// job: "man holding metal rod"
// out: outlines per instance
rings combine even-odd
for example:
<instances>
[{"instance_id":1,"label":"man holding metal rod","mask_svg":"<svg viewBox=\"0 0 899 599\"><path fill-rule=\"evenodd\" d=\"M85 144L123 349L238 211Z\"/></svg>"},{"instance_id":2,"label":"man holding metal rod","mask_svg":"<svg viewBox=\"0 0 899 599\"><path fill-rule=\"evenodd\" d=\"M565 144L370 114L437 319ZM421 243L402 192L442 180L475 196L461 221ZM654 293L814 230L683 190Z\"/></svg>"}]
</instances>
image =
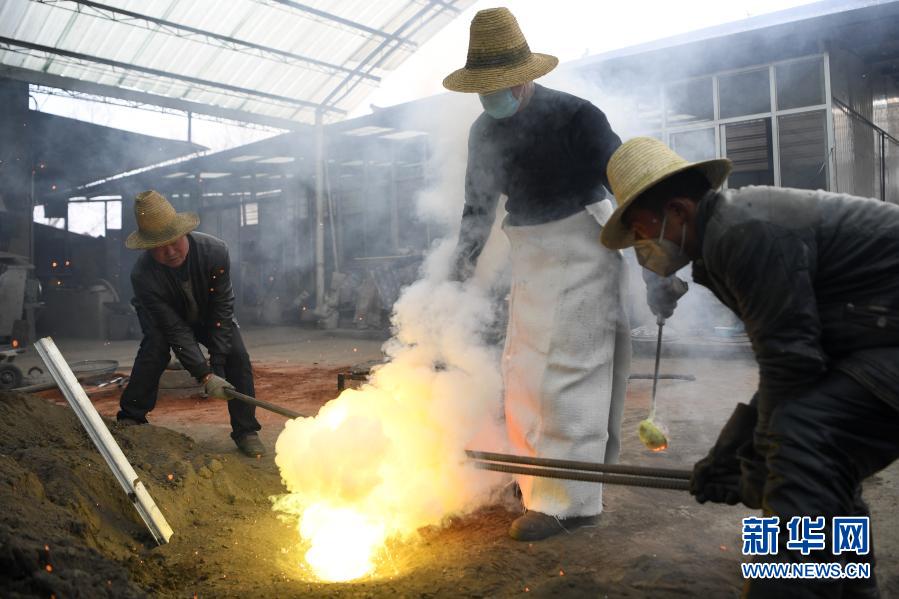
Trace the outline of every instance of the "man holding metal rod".
<instances>
[{"instance_id":1,"label":"man holding metal rod","mask_svg":"<svg viewBox=\"0 0 899 599\"><path fill-rule=\"evenodd\" d=\"M611 249L634 246L641 264L663 275L692 262L694 281L708 288L745 323L759 367L759 388L749 405L739 403L708 456L695 465L690 489L698 500L737 504L763 510L764 518L746 518L754 525L770 524L774 541L770 550L743 549L759 565L790 567L790 571L823 571L815 566L830 566L829 572L859 572L870 566L869 577L767 577L747 575L746 597L877 597L873 545L861 547L859 532L842 545L838 523L852 521L867 528L868 510L861 498L861 482L899 458L899 273L899 207L890 203L835 193L758 186L718 192L732 166L726 158L690 164L654 138L637 138L624 143L609 160L608 176L620 204L602 231L602 242Z\"/></svg>"},{"instance_id":2,"label":"man holding metal rod","mask_svg":"<svg viewBox=\"0 0 899 599\"><path fill-rule=\"evenodd\" d=\"M155 406L160 378L168 363L171 349L185 368L203 385L207 396L227 400L232 429L232 438L241 452L252 457L264 455L265 449L257 434L261 427L255 417L255 406L228 397L226 390L236 390L250 396L255 395L252 367L233 313L234 296L230 280L230 261L226 244L215 237L194 231L200 221L194 213L177 213L168 201L156 191L144 191L136 197L134 209L138 227L125 241L128 248L146 250L136 263L130 275L135 295L133 300L141 325L143 336L128 385L122 395L117 420L124 424L145 424L146 415ZM200 348L201 343L209 349L210 358L208 363Z\"/></svg>"}]
</instances>

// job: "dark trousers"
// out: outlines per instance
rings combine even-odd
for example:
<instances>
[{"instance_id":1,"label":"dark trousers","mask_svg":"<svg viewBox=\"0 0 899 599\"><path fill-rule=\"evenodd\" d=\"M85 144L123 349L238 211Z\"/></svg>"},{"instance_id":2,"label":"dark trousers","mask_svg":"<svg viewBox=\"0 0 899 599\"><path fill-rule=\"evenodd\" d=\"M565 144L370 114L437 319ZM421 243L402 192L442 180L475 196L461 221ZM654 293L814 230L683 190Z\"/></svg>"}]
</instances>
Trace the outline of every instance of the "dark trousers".
<instances>
[{"instance_id":1,"label":"dark trousers","mask_svg":"<svg viewBox=\"0 0 899 599\"><path fill-rule=\"evenodd\" d=\"M132 370L130 380L121 397L117 418L128 418L141 422L147 422L146 416L156 405L160 378L170 360L170 348L162 333L141 309L137 311L143 334L142 340ZM255 397L253 374L249 356L236 323L233 325L231 352L227 354L224 366L216 365L213 369L215 373L234 385L238 392ZM228 400L228 408L232 430L231 437L237 439L248 433L262 429L255 417L255 406L236 400ZM197 328L194 332L198 342L208 345L208 336L204 330Z\"/></svg>"},{"instance_id":2,"label":"dark trousers","mask_svg":"<svg viewBox=\"0 0 899 599\"><path fill-rule=\"evenodd\" d=\"M899 411L877 398L849 377L834 371L813 388L775 408L765 422L760 422L755 445L765 457L768 473L763 492L763 507L766 516L779 516L781 525L778 555L756 558L756 562L855 562L870 563L873 577L873 539L878 523L871 522L871 553L865 557L844 553L838 556L832 555L831 520L834 516L868 516L868 510L861 498L862 480L890 465L899 455ZM755 579L747 582L743 596L753 599L788 598L793 599L858 597L865 588L875 584L875 580L797 580ZM826 549L805 555L785 548L789 539L786 523L794 516L825 517Z\"/></svg>"}]
</instances>

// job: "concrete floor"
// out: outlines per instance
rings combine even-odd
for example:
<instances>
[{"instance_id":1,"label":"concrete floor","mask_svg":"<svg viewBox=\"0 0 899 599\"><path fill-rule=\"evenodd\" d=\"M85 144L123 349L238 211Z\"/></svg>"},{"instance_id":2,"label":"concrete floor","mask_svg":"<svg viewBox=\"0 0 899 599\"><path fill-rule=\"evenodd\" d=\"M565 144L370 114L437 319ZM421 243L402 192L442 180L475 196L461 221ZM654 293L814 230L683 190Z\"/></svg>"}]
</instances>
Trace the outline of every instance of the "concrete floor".
<instances>
[{"instance_id":1,"label":"concrete floor","mask_svg":"<svg viewBox=\"0 0 899 599\"><path fill-rule=\"evenodd\" d=\"M252 326L240 328L253 362L278 363L297 363L305 365L339 366L376 359L381 356L380 347L386 337L385 333L368 331L328 331L282 326ZM65 338L53 339L68 362L105 359L118 361L122 370L130 370L139 346L139 340L111 341ZM16 359L16 364L26 373L32 366L44 367L34 348L29 348L27 352Z\"/></svg>"}]
</instances>

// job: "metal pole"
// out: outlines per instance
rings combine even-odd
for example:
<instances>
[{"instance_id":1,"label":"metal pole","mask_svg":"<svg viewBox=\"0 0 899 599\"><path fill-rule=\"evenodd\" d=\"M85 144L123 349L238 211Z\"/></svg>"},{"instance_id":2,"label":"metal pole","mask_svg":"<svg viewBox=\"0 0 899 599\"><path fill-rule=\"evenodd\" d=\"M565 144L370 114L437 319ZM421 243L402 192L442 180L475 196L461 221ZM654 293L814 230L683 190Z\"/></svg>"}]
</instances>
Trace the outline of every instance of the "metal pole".
<instances>
[{"instance_id":1,"label":"metal pole","mask_svg":"<svg viewBox=\"0 0 899 599\"><path fill-rule=\"evenodd\" d=\"M466 455L472 459L513 464L595 472L636 476L689 480L693 474L690 470L685 470L612 464L607 464L548 458L531 457L480 451L466 450Z\"/></svg>"},{"instance_id":2,"label":"metal pole","mask_svg":"<svg viewBox=\"0 0 899 599\"><path fill-rule=\"evenodd\" d=\"M880 132L880 178L881 200L886 202L886 171L885 148L885 135Z\"/></svg>"},{"instance_id":3,"label":"metal pole","mask_svg":"<svg viewBox=\"0 0 899 599\"><path fill-rule=\"evenodd\" d=\"M300 413L281 406L240 393L232 389L226 389L225 393L229 398L237 400L259 407L290 418L303 418L307 416Z\"/></svg>"},{"instance_id":4,"label":"metal pole","mask_svg":"<svg viewBox=\"0 0 899 599\"><path fill-rule=\"evenodd\" d=\"M316 220L315 239L315 274L316 296L316 308L321 309L324 304L325 292L324 247L324 145L323 114L321 110L317 110L315 120L315 160L316 164L315 177L315 216Z\"/></svg>"},{"instance_id":5,"label":"metal pole","mask_svg":"<svg viewBox=\"0 0 899 599\"><path fill-rule=\"evenodd\" d=\"M657 318L658 328L657 344L654 368L651 401L651 408L649 418L650 420L654 418L656 407L656 396L659 377L659 373L661 350L663 334L663 329L665 321L662 317Z\"/></svg>"},{"instance_id":6,"label":"metal pole","mask_svg":"<svg viewBox=\"0 0 899 599\"><path fill-rule=\"evenodd\" d=\"M59 386L76 415L110 468L113 474L141 516L157 543L161 545L167 543L173 534L173 531L104 423L51 338L45 337L34 344L37 351L45 363L51 375Z\"/></svg>"},{"instance_id":7,"label":"metal pole","mask_svg":"<svg viewBox=\"0 0 899 599\"><path fill-rule=\"evenodd\" d=\"M643 487L665 489L690 491L690 481L676 479L633 476L544 468L521 466L484 462L475 462L475 466L480 469L513 474L534 476L559 479Z\"/></svg>"}]
</instances>

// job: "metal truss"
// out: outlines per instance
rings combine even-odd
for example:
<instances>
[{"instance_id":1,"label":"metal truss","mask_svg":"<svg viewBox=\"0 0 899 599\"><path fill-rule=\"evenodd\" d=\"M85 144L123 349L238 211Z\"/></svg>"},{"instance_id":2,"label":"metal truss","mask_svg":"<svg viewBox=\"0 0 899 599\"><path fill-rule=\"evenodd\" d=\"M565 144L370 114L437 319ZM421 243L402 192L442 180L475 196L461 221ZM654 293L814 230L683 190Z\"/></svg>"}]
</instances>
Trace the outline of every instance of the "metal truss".
<instances>
[{"instance_id":1,"label":"metal truss","mask_svg":"<svg viewBox=\"0 0 899 599\"><path fill-rule=\"evenodd\" d=\"M427 4L398 28L394 38L383 40L381 44L365 57L353 72L342 80L323 101L323 105L332 106L337 104L357 87L364 79L364 75L377 68L402 46L398 43L394 43L392 39L398 39L401 34L414 33L447 11L459 12L459 9L453 6L453 0L444 1L440 0L429 0Z\"/></svg>"},{"instance_id":2,"label":"metal truss","mask_svg":"<svg viewBox=\"0 0 899 599\"><path fill-rule=\"evenodd\" d=\"M142 66L42 45L0 36L0 45L22 48L43 53L50 56L59 56L85 62L99 64L126 71L134 71L148 75L170 79L208 88L213 88L236 94L240 97L250 97L261 98L279 104L321 111L326 111L345 115L347 111L331 106L325 106L313 102L246 88L229 84Z\"/></svg>"},{"instance_id":3,"label":"metal truss","mask_svg":"<svg viewBox=\"0 0 899 599\"><path fill-rule=\"evenodd\" d=\"M323 72L331 74L354 72L351 68L306 56L212 32L89 0L30 0L36 3L49 5L79 14L85 14L118 23L122 23L155 32L160 30L175 37L197 41L232 51L289 64L300 62ZM379 82L381 78L368 73L366 78L374 82Z\"/></svg>"},{"instance_id":4,"label":"metal truss","mask_svg":"<svg viewBox=\"0 0 899 599\"><path fill-rule=\"evenodd\" d=\"M401 37L396 33L392 33L377 29L366 25L301 3L294 0L257 0L269 5L273 3L282 5L313 16L323 20L332 22L346 27L350 29L363 32L371 36L374 36L398 43L412 50L418 49L418 43L408 38Z\"/></svg>"}]
</instances>

